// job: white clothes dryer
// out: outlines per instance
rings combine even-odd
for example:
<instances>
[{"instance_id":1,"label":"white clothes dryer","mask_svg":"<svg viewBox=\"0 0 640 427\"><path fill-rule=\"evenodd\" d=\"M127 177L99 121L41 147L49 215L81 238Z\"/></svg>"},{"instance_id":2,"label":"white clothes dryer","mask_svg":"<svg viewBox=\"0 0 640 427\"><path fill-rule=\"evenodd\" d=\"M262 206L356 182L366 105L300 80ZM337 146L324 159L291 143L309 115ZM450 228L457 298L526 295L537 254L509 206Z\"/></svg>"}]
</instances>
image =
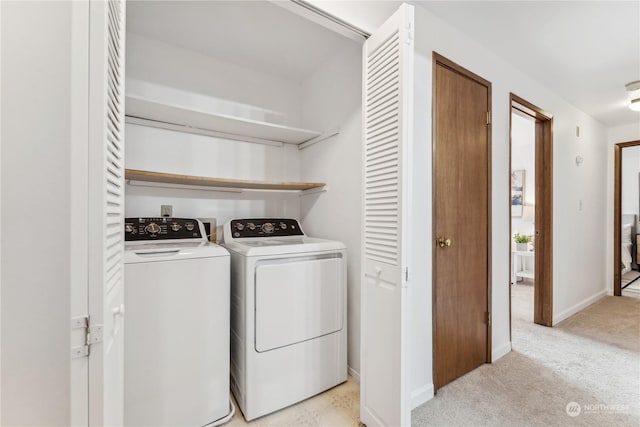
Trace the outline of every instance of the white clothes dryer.
<instances>
[{"instance_id":1,"label":"white clothes dryer","mask_svg":"<svg viewBox=\"0 0 640 427\"><path fill-rule=\"evenodd\" d=\"M307 237L295 219L233 219L223 226L223 244L231 255L231 388L246 420L251 420L285 407L324 391L347 380L346 265L346 247L340 242Z\"/></svg>"},{"instance_id":2,"label":"white clothes dryer","mask_svg":"<svg viewBox=\"0 0 640 427\"><path fill-rule=\"evenodd\" d=\"M124 385L124 426L206 426L223 418L230 412L229 393L229 343L230 311L229 254L225 249L208 241L201 222L194 219L168 218L126 218L125 223L125 306L128 314L125 326Z\"/></svg>"}]
</instances>

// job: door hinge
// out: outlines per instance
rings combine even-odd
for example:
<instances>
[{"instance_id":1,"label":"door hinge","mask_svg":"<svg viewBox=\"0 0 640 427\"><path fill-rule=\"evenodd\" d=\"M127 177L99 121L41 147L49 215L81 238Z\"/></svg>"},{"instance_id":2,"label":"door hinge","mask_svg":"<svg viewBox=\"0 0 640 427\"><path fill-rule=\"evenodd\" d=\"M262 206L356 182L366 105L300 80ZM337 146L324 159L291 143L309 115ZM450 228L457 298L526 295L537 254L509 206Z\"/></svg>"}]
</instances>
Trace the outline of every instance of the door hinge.
<instances>
[{"instance_id":1,"label":"door hinge","mask_svg":"<svg viewBox=\"0 0 640 427\"><path fill-rule=\"evenodd\" d=\"M71 358L88 357L90 354L91 345L103 342L103 324L91 324L89 316L79 316L71 319L71 330L84 329L84 345L74 346L71 349Z\"/></svg>"},{"instance_id":2,"label":"door hinge","mask_svg":"<svg viewBox=\"0 0 640 427\"><path fill-rule=\"evenodd\" d=\"M408 267L403 267L402 270L401 283L401 287L406 288L408 284L408 280L409 276L408 271Z\"/></svg>"},{"instance_id":3,"label":"door hinge","mask_svg":"<svg viewBox=\"0 0 640 427\"><path fill-rule=\"evenodd\" d=\"M489 312L485 312L485 320L487 325L491 325L491 313Z\"/></svg>"},{"instance_id":4,"label":"door hinge","mask_svg":"<svg viewBox=\"0 0 640 427\"><path fill-rule=\"evenodd\" d=\"M491 124L491 112L489 111L487 111L486 116L486 123L487 125Z\"/></svg>"}]
</instances>

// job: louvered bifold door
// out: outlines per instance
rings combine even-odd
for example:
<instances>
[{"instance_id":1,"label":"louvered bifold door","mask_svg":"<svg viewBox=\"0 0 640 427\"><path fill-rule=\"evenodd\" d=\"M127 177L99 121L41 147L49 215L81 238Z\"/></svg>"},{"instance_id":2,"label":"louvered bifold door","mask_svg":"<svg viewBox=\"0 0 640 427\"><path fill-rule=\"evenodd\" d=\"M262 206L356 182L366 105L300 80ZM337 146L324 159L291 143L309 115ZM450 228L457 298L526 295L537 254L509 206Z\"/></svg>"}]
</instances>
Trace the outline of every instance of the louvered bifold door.
<instances>
[{"instance_id":1,"label":"louvered bifold door","mask_svg":"<svg viewBox=\"0 0 640 427\"><path fill-rule=\"evenodd\" d=\"M124 62L125 7L124 1L90 1L89 92L89 298L90 331L98 342L90 345L89 366L89 420L91 425L123 425L124 291L124 242L123 238L124 212ZM102 326L101 338L98 328Z\"/></svg>"},{"instance_id":2,"label":"louvered bifold door","mask_svg":"<svg viewBox=\"0 0 640 427\"><path fill-rule=\"evenodd\" d=\"M406 305L408 209L408 164L412 118L413 63L413 6L404 4L382 27L367 40L364 47L364 106L363 110L364 132L363 270L362 299L361 419L368 427L410 425L407 385L407 338Z\"/></svg>"}]
</instances>

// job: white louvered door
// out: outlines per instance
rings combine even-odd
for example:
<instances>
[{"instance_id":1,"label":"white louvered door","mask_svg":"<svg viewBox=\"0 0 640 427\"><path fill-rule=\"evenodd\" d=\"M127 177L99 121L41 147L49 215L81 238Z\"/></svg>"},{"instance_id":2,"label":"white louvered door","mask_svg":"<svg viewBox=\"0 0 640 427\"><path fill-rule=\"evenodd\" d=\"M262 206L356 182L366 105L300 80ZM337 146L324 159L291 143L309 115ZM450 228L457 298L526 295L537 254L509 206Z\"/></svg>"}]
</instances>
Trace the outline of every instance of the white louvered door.
<instances>
[{"instance_id":1,"label":"white louvered door","mask_svg":"<svg viewBox=\"0 0 640 427\"><path fill-rule=\"evenodd\" d=\"M102 343L91 345L89 359L89 424L94 425L122 425L123 421L124 301L123 287L124 273L124 242L123 238L124 214L124 62L125 6L124 1L90 1L89 91L89 309L91 333L97 337L95 327L102 325Z\"/></svg>"},{"instance_id":2,"label":"white louvered door","mask_svg":"<svg viewBox=\"0 0 640 427\"><path fill-rule=\"evenodd\" d=\"M410 424L407 366L407 321L406 294L408 206L408 163L411 137L413 76L413 6L404 4L364 44L364 112L364 202L363 235L362 330L361 393L361 421L368 426L404 426Z\"/></svg>"}]
</instances>

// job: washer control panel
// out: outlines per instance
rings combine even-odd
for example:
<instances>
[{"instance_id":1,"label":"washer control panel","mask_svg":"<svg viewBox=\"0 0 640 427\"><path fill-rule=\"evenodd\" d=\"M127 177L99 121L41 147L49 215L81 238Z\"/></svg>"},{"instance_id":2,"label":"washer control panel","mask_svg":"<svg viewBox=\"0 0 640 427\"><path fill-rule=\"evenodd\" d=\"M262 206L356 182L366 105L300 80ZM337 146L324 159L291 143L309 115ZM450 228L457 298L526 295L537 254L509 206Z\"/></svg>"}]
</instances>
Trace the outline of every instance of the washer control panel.
<instances>
[{"instance_id":1,"label":"washer control panel","mask_svg":"<svg viewBox=\"0 0 640 427\"><path fill-rule=\"evenodd\" d=\"M285 219L263 218L261 219L239 219L231 220L230 225L230 231L233 238L277 237L290 236L295 236L304 235L297 220L293 219Z\"/></svg>"},{"instance_id":2,"label":"washer control panel","mask_svg":"<svg viewBox=\"0 0 640 427\"><path fill-rule=\"evenodd\" d=\"M158 240L181 239L201 239L203 236L201 232L200 222L196 219L162 217L156 218L142 217L140 218L126 218L124 227L125 235L125 241L141 241Z\"/></svg>"}]
</instances>

